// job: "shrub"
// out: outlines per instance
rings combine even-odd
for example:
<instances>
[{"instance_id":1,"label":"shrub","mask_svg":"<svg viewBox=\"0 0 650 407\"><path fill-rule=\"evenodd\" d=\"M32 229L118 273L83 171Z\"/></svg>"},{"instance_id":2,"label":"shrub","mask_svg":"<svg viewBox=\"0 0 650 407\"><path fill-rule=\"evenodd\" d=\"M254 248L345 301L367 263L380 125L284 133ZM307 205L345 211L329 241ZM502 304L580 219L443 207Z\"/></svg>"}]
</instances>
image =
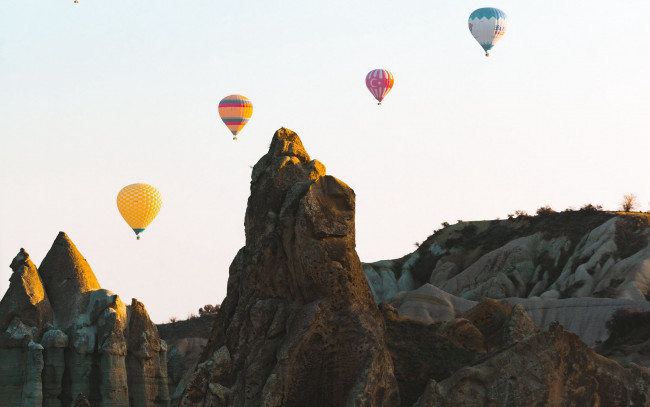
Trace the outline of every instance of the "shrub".
<instances>
[{"instance_id":1,"label":"shrub","mask_svg":"<svg viewBox=\"0 0 650 407\"><path fill-rule=\"evenodd\" d=\"M637 208L638 206L637 196L635 194L631 193L629 194L625 194L621 203L621 209L625 212L629 212Z\"/></svg>"},{"instance_id":2,"label":"shrub","mask_svg":"<svg viewBox=\"0 0 650 407\"><path fill-rule=\"evenodd\" d=\"M206 304L198 310L199 314L199 315L212 314L216 313L220 310L220 305L218 304L214 305L208 304Z\"/></svg>"},{"instance_id":3,"label":"shrub","mask_svg":"<svg viewBox=\"0 0 650 407\"><path fill-rule=\"evenodd\" d=\"M547 205L548 206L543 206L539 208L538 208L536 212L537 216L547 216L552 214L557 213L557 212Z\"/></svg>"},{"instance_id":4,"label":"shrub","mask_svg":"<svg viewBox=\"0 0 650 407\"><path fill-rule=\"evenodd\" d=\"M611 335L608 341L612 342L616 342L635 332L638 333L646 331L650 328L650 312L646 312L636 309L620 309L615 311L610 320L607 321L606 326ZM647 335L634 335L641 338Z\"/></svg>"},{"instance_id":5,"label":"shrub","mask_svg":"<svg viewBox=\"0 0 650 407\"><path fill-rule=\"evenodd\" d=\"M600 205L595 205L595 206L590 203L588 204L586 204L581 207L580 207L579 211L584 212L591 213L595 212L602 211L603 207Z\"/></svg>"}]
</instances>

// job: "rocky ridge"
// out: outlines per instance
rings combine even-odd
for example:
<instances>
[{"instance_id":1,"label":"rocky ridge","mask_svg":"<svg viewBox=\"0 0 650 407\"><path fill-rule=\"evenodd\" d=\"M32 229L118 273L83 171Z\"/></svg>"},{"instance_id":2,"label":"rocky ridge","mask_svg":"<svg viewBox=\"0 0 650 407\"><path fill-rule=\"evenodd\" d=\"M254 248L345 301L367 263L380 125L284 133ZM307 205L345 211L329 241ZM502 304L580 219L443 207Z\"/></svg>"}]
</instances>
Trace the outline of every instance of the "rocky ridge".
<instances>
[{"instance_id":1,"label":"rocky ridge","mask_svg":"<svg viewBox=\"0 0 650 407\"><path fill-rule=\"evenodd\" d=\"M4 407L66 407L72 404L96 407L163 407L169 404L167 385L166 345L162 342L143 305L133 298L131 306L126 306L116 294L101 288L91 268L65 233L60 232L38 270L22 248L11 264L12 272L9 288L0 303L0 398Z\"/></svg>"}]
</instances>

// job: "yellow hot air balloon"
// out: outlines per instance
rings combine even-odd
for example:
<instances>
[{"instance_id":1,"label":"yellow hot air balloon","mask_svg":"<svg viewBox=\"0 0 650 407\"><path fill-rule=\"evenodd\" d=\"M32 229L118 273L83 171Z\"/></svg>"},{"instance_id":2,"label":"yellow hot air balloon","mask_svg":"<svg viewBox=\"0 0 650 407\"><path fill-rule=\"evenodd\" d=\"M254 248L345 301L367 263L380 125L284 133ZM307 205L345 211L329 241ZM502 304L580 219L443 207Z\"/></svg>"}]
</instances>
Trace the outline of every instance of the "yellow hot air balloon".
<instances>
[{"instance_id":1,"label":"yellow hot air balloon","mask_svg":"<svg viewBox=\"0 0 650 407\"><path fill-rule=\"evenodd\" d=\"M221 100L218 108L219 114L223 121L232 133L234 140L237 140L237 135L249 120L252 115L253 106L249 99L241 95L229 95Z\"/></svg>"},{"instance_id":2,"label":"yellow hot air balloon","mask_svg":"<svg viewBox=\"0 0 650 407\"><path fill-rule=\"evenodd\" d=\"M162 203L162 198L160 192L152 186L142 183L137 183L126 186L122 189L117 196L117 204L119 212L127 223L134 231L139 241L139 235L154 219L160 210Z\"/></svg>"}]
</instances>

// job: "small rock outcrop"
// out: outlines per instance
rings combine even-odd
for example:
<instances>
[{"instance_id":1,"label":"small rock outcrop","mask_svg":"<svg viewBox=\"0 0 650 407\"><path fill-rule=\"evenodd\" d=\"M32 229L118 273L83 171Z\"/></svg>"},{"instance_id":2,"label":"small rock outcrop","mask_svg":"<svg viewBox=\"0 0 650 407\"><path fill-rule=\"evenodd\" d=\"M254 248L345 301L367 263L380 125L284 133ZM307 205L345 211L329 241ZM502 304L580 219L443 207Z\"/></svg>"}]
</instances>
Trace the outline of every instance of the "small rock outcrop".
<instances>
[{"instance_id":1,"label":"small rock outcrop","mask_svg":"<svg viewBox=\"0 0 650 407\"><path fill-rule=\"evenodd\" d=\"M191 376L180 401L182 406L284 406L288 407L311 406L331 407L350 406L400 406L397 383L393 371L393 363L384 341L385 324L368 286L355 249L355 195L351 188L336 178L326 175L324 165L310 158L296 134L284 128L275 133L269 151L255 166L252 173L251 192L245 219L246 245L239 252L231 265L227 296L222 305L201 362Z\"/></svg>"},{"instance_id":2,"label":"small rock outcrop","mask_svg":"<svg viewBox=\"0 0 650 407\"><path fill-rule=\"evenodd\" d=\"M101 288L91 268L65 233L60 232L38 271L22 248L11 264L13 272L9 289L0 303L0 394L3 407L66 407L72 405L89 405L93 407L166 407L169 403L166 364L166 349L142 304L135 300L127 307L116 294Z\"/></svg>"}]
</instances>

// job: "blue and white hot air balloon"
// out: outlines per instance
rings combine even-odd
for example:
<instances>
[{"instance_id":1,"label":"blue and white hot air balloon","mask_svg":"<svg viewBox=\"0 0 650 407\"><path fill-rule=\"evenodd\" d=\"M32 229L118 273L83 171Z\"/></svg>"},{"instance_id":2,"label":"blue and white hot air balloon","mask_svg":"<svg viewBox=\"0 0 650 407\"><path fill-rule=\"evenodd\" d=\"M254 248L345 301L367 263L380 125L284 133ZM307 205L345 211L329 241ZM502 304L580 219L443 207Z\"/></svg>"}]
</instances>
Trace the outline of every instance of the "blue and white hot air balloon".
<instances>
[{"instance_id":1,"label":"blue and white hot air balloon","mask_svg":"<svg viewBox=\"0 0 650 407\"><path fill-rule=\"evenodd\" d=\"M495 8L481 8L476 10L470 15L468 23L470 31L473 36L485 51L487 56L489 56L489 52L504 34L507 27L507 17L505 13L499 9Z\"/></svg>"}]
</instances>

